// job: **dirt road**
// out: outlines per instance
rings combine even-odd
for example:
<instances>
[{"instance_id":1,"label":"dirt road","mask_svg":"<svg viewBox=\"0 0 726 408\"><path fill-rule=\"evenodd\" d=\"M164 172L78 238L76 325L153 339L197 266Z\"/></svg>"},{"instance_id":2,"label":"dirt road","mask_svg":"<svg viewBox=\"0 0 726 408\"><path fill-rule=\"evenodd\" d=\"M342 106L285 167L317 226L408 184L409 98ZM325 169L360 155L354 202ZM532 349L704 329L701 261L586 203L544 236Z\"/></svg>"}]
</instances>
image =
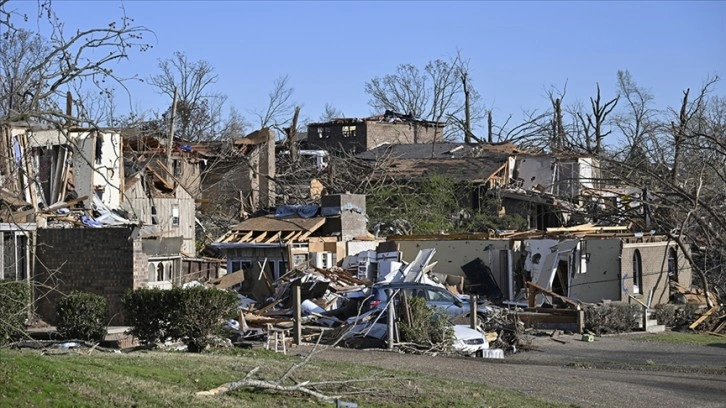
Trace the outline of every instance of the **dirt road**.
<instances>
[{"instance_id":1,"label":"dirt road","mask_svg":"<svg viewBox=\"0 0 726 408\"><path fill-rule=\"evenodd\" d=\"M726 348L720 347L637 341L636 336L599 337L594 343L580 342L576 336L559 336L566 344L556 343L547 337L535 339L534 346L540 350L509 355L503 360L489 360L470 358L436 357L367 350L331 349L322 352L318 357L333 360L345 360L385 368L428 373L432 375L481 383L488 386L513 389L551 401L559 401L585 407L627 407L631 408L661 406L672 407L726 407Z\"/></svg>"}]
</instances>

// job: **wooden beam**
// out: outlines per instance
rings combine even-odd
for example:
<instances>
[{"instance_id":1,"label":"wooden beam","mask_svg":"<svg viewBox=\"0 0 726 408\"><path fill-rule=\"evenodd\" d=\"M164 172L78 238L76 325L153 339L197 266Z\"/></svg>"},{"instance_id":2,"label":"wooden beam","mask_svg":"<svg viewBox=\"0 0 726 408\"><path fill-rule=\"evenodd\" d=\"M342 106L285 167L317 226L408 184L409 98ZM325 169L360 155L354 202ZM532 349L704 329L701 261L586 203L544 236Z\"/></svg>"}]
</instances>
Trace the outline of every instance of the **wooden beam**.
<instances>
[{"instance_id":1,"label":"wooden beam","mask_svg":"<svg viewBox=\"0 0 726 408\"><path fill-rule=\"evenodd\" d=\"M281 236L281 231L280 233L279 231L274 234L268 239L265 240L265 243L271 243L279 240Z\"/></svg>"},{"instance_id":2,"label":"wooden beam","mask_svg":"<svg viewBox=\"0 0 726 408\"><path fill-rule=\"evenodd\" d=\"M534 298L537 292L541 292L553 297L557 298L568 304L572 305L578 310L580 309L580 305L577 303L559 294L555 293L550 290L544 288L530 281L526 282L529 287L533 289L528 295L528 299L530 307L534 307Z\"/></svg>"},{"instance_id":3,"label":"wooden beam","mask_svg":"<svg viewBox=\"0 0 726 408\"><path fill-rule=\"evenodd\" d=\"M251 241L251 242L256 243L260 243L266 238L267 234L266 230L265 232L264 230L260 235Z\"/></svg>"},{"instance_id":4,"label":"wooden beam","mask_svg":"<svg viewBox=\"0 0 726 408\"><path fill-rule=\"evenodd\" d=\"M720 308L717 304L716 306L714 306L705 313L702 316L689 326L689 329L694 330L700 324L704 321L714 312Z\"/></svg>"},{"instance_id":5,"label":"wooden beam","mask_svg":"<svg viewBox=\"0 0 726 408\"><path fill-rule=\"evenodd\" d=\"M54 211L59 209L71 207L75 205L80 202L87 200L90 197L86 195L66 202L58 202L39 212L46 213Z\"/></svg>"}]
</instances>

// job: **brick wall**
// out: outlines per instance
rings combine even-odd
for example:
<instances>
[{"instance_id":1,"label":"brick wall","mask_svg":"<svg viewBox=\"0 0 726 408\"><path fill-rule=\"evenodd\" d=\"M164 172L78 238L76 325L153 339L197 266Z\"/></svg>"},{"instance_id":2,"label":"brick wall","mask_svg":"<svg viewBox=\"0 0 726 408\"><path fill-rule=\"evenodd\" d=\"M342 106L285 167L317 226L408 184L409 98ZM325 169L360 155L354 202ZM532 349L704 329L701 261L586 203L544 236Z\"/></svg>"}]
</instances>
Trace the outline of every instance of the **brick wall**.
<instances>
[{"instance_id":1,"label":"brick wall","mask_svg":"<svg viewBox=\"0 0 726 408\"><path fill-rule=\"evenodd\" d=\"M647 301L650 291L654 289L652 305L669 302L668 251L672 248L677 248L677 245L671 242L658 242L656 243L640 243L624 244L622 252L621 265L622 288L623 292L622 299L627 302L629 294L645 302ZM679 282L689 288L691 284L691 269L681 251L676 249ZM639 287L639 293L634 293L633 276L634 272L633 263L634 252L639 251L642 268L642 281Z\"/></svg>"},{"instance_id":2,"label":"brick wall","mask_svg":"<svg viewBox=\"0 0 726 408\"><path fill-rule=\"evenodd\" d=\"M335 151L341 149L350 152L359 153L370 149L383 143L397 144L428 143L432 142L435 136L437 141L442 141L444 128L435 128L431 126L418 125L418 141L415 141L413 124L407 123L395 123L368 121L350 123L316 124L308 127L308 142L312 147ZM345 137L343 133L344 127L356 126L355 135ZM322 128L321 135L317 130Z\"/></svg>"},{"instance_id":3,"label":"brick wall","mask_svg":"<svg viewBox=\"0 0 726 408\"><path fill-rule=\"evenodd\" d=\"M126 290L136 287L146 278L147 262L141 248L140 239L132 239L133 234L130 228L71 228L67 229L37 229L37 251L34 281L51 286L55 290L37 289L36 298L36 310L42 319L51 324L56 324L55 304L61 296L75 290L93 293L105 296L108 302L110 325L123 325L123 320L121 299Z\"/></svg>"}]
</instances>

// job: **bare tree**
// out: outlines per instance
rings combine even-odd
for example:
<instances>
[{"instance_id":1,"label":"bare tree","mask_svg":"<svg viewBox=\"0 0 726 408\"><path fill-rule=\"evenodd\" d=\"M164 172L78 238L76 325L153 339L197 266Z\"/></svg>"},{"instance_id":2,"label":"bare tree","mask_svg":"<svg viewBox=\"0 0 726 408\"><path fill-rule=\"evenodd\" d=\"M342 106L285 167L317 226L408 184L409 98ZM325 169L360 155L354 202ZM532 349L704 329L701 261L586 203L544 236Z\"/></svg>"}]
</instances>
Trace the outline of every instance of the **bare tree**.
<instances>
[{"instance_id":1,"label":"bare tree","mask_svg":"<svg viewBox=\"0 0 726 408\"><path fill-rule=\"evenodd\" d=\"M619 95L603 104L601 100L601 93L599 83L596 84L597 92L596 97L590 97L590 103L591 111L588 113L584 113L579 109L575 114L581 126L584 138L584 147L586 152L592 154L600 154L603 150L603 142L605 138L612 133L612 130L605 131L603 127L606 123L607 118L617 105L620 96Z\"/></svg>"},{"instance_id":2,"label":"bare tree","mask_svg":"<svg viewBox=\"0 0 726 408\"><path fill-rule=\"evenodd\" d=\"M477 109L473 107L478 100L478 95L472 85L467 61L458 53L449 60L439 59L429 61L422 70L412 64L400 64L394 73L374 78L365 84L365 91L370 95L369 105L377 111L390 110L410 115L415 119L421 119L453 125L446 138L458 138L467 134L466 130L479 116L471 116ZM469 120L461 117L466 114L467 93L470 101ZM414 142L419 143L417 127L414 127ZM438 136L435 129L434 140Z\"/></svg>"},{"instance_id":3,"label":"bare tree","mask_svg":"<svg viewBox=\"0 0 726 408\"><path fill-rule=\"evenodd\" d=\"M240 137L244 137L247 133L247 131L251 126L239 111L234 108L230 108L229 114L227 116L220 131L220 139L225 140L233 140Z\"/></svg>"},{"instance_id":4,"label":"bare tree","mask_svg":"<svg viewBox=\"0 0 726 408\"><path fill-rule=\"evenodd\" d=\"M640 86L635 82L628 70L618 71L617 76L619 92L624 101L623 111L617 113L614 118L614 122L620 133L627 141L623 158L632 162L647 160L645 156L646 152L658 153L657 149L653 146L652 139L659 125L657 118L658 112L653 106L654 97L648 90Z\"/></svg>"},{"instance_id":5,"label":"bare tree","mask_svg":"<svg viewBox=\"0 0 726 408\"><path fill-rule=\"evenodd\" d=\"M222 124L221 112L227 97L222 94L214 92L211 88L217 82L218 77L213 66L205 60L190 61L183 52L177 51L172 58L159 60L160 73L151 77L149 82L157 88L159 92L172 98L176 88L178 95L176 117L178 121L178 129L174 130L178 137L190 140L208 140L218 138L218 133Z\"/></svg>"},{"instance_id":6,"label":"bare tree","mask_svg":"<svg viewBox=\"0 0 726 408\"><path fill-rule=\"evenodd\" d=\"M319 119L320 122L327 122L337 118L341 118L344 117L344 113L329 103L325 103L324 111L321 115Z\"/></svg>"},{"instance_id":7,"label":"bare tree","mask_svg":"<svg viewBox=\"0 0 726 408\"><path fill-rule=\"evenodd\" d=\"M6 121L33 120L56 122L65 122L72 119L78 122L89 124L84 119L68 117L62 106L68 92L73 90L73 85L86 90L89 85L104 91L116 85L123 87L124 78L117 76L110 67L111 63L128 58L132 50L145 51L149 46L143 39L143 35L148 33L148 29L133 24L133 20L123 14L120 19L96 28L80 29L72 33L65 32L63 24L56 16L49 1L39 2L38 23L47 25L50 36L45 40L33 33L24 32L17 20L25 21L27 17L14 11L9 0L0 0L0 27L3 32L3 57L0 71L4 76L8 74L12 76L3 78L3 85L9 92L3 105L3 116Z\"/></svg>"},{"instance_id":8,"label":"bare tree","mask_svg":"<svg viewBox=\"0 0 726 408\"><path fill-rule=\"evenodd\" d=\"M264 109L254 112L258 119L260 128L264 128L268 127L275 128L279 130L285 125L291 116L294 105L291 100L294 90L289 84L289 77L285 75L278 78L274 81L272 90L268 94L267 104Z\"/></svg>"}]
</instances>

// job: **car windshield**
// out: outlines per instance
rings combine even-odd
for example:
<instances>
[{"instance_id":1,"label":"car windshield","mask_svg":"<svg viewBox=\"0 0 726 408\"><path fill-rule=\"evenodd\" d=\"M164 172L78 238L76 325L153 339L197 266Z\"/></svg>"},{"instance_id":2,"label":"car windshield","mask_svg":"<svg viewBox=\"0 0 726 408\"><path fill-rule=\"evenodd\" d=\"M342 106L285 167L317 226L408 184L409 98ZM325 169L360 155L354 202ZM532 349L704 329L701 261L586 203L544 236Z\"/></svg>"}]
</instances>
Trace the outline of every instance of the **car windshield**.
<instances>
[{"instance_id":1,"label":"car windshield","mask_svg":"<svg viewBox=\"0 0 726 408\"><path fill-rule=\"evenodd\" d=\"M453 303L456 303L456 300L453 295L446 291L433 289L429 289L428 292L429 301Z\"/></svg>"}]
</instances>

